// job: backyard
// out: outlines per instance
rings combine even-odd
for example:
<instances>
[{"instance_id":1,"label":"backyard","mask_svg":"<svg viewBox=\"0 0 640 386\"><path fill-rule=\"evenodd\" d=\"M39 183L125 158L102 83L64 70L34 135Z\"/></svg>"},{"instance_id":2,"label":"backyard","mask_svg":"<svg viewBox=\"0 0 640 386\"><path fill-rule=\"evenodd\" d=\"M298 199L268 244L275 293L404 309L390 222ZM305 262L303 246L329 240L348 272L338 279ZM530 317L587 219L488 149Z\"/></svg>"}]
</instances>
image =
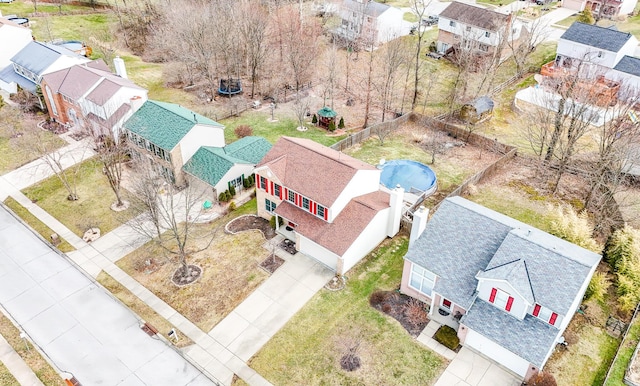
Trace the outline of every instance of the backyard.
<instances>
[{"instance_id":1,"label":"backyard","mask_svg":"<svg viewBox=\"0 0 640 386\"><path fill-rule=\"evenodd\" d=\"M259 265L269 255L269 251L262 247L266 240L259 231L252 231L234 235L226 233L222 228L231 220L241 215L256 213L256 203L255 198L229 214L207 224L198 224L195 232L215 232L212 244L204 251L192 254L188 259L189 264L195 264L203 269L203 273L196 283L179 288L171 282L171 276L179 265L169 255L152 241L118 261L117 265L139 282L207 333L269 276ZM209 239L197 239L192 237L192 250L206 245Z\"/></svg>"},{"instance_id":2,"label":"backyard","mask_svg":"<svg viewBox=\"0 0 640 386\"><path fill-rule=\"evenodd\" d=\"M369 306L369 296L376 290L396 290L402 274L403 258L409 241L403 236L385 242L349 272L346 289L335 292L322 290L277 333L248 364L273 384L284 385L316 384L337 385L376 385L395 384L418 385L432 384L444 368L446 361L419 343L394 319ZM342 369L340 363L341 358L353 345L359 346L356 352L362 362L359 369L349 372Z\"/></svg>"}]
</instances>

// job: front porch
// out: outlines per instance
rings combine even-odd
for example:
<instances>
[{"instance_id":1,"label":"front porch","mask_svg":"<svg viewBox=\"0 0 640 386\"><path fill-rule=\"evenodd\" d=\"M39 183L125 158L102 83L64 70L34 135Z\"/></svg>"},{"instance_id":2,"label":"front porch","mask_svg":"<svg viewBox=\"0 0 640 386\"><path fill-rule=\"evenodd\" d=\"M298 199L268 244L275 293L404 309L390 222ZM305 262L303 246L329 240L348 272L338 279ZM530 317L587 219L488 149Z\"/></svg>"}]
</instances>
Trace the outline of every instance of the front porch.
<instances>
[{"instance_id":1,"label":"front porch","mask_svg":"<svg viewBox=\"0 0 640 386\"><path fill-rule=\"evenodd\" d=\"M462 316L458 311L458 314L442 308L436 306L434 310L429 312L429 318L434 321L442 325L446 325L456 330L457 331L459 329L460 323L459 321ZM458 317L457 315L461 315Z\"/></svg>"}]
</instances>

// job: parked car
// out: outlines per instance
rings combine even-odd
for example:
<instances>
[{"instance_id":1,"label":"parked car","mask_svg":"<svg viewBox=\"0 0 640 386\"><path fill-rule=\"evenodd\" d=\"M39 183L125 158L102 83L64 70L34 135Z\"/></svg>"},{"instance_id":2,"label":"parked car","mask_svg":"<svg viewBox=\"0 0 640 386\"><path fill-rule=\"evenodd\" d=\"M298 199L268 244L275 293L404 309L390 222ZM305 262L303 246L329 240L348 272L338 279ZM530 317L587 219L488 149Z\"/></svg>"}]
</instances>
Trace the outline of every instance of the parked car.
<instances>
[{"instance_id":1,"label":"parked car","mask_svg":"<svg viewBox=\"0 0 640 386\"><path fill-rule=\"evenodd\" d=\"M438 24L439 16L435 15L431 15L426 18L421 19L421 25L424 26L430 26Z\"/></svg>"}]
</instances>

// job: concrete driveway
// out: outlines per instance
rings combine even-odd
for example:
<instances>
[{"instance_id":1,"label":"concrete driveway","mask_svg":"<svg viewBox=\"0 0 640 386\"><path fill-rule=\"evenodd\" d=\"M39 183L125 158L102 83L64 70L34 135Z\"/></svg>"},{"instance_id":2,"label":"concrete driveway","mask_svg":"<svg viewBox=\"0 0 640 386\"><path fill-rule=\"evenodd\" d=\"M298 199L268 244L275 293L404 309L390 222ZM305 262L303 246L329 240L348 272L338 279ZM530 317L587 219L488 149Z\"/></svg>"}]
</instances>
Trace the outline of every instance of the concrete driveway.
<instances>
[{"instance_id":1,"label":"concrete driveway","mask_svg":"<svg viewBox=\"0 0 640 386\"><path fill-rule=\"evenodd\" d=\"M84 385L210 385L214 384L163 341L150 337L139 328L139 320L134 314L81 272L65 258L53 250L4 209L0 209L0 303L18 324L52 361L60 371L71 373Z\"/></svg>"},{"instance_id":2,"label":"concrete driveway","mask_svg":"<svg viewBox=\"0 0 640 386\"><path fill-rule=\"evenodd\" d=\"M521 386L522 379L499 366L490 360L467 348L463 347L436 382L435 386Z\"/></svg>"}]
</instances>

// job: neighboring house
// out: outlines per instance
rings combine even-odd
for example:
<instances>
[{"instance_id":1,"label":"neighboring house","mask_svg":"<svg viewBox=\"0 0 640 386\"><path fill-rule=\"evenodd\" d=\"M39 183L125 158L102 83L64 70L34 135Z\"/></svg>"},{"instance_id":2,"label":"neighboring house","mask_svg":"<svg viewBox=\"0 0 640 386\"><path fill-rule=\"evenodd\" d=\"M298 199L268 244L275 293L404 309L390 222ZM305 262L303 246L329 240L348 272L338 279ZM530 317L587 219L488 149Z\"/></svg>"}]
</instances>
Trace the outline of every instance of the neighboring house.
<instances>
[{"instance_id":1,"label":"neighboring house","mask_svg":"<svg viewBox=\"0 0 640 386\"><path fill-rule=\"evenodd\" d=\"M191 184L201 182L213 188L213 197L215 198L233 186L236 192L243 190L245 179L254 173L254 168L273 146L263 137L248 136L223 147L204 146L199 149L183 167L184 172L193 177L189 182Z\"/></svg>"},{"instance_id":2,"label":"neighboring house","mask_svg":"<svg viewBox=\"0 0 640 386\"><path fill-rule=\"evenodd\" d=\"M341 22L337 29L333 30L336 38L348 41L359 47L365 48L373 46L375 47L408 33L408 29L403 27L403 18L404 12L400 9L383 4L375 1L363 0L343 0L339 10L339 14Z\"/></svg>"},{"instance_id":3,"label":"neighboring house","mask_svg":"<svg viewBox=\"0 0 640 386\"><path fill-rule=\"evenodd\" d=\"M49 115L53 120L69 126L82 127L84 123L103 134L112 132L115 136L125 120L147 101L147 90L126 79L112 73L102 59L77 65L45 75L42 80L42 89Z\"/></svg>"},{"instance_id":4,"label":"neighboring house","mask_svg":"<svg viewBox=\"0 0 640 386\"><path fill-rule=\"evenodd\" d=\"M0 49L0 74L6 67L12 72L11 59L29 43L33 41L31 30L1 17L0 18L0 41L2 45L2 49ZM10 88L9 84L0 79L0 89L8 90Z\"/></svg>"},{"instance_id":5,"label":"neighboring house","mask_svg":"<svg viewBox=\"0 0 640 386\"><path fill-rule=\"evenodd\" d=\"M128 140L132 145L132 151L135 157L147 156L155 163L160 166L165 178L178 186L183 186L186 182L182 168L202 146L211 146L221 148L225 146L224 133L224 126L210 119L176 104L147 100L124 124L125 132Z\"/></svg>"},{"instance_id":6,"label":"neighboring house","mask_svg":"<svg viewBox=\"0 0 640 386\"><path fill-rule=\"evenodd\" d=\"M543 368L558 343L562 341L562 335L581 303L585 291L601 257L597 254L460 197L453 197L445 200L426 225L426 210L415 213L409 249L406 255L401 286L401 292L429 303L431 317L456 328L462 344L479 352L526 379Z\"/></svg>"},{"instance_id":7,"label":"neighboring house","mask_svg":"<svg viewBox=\"0 0 640 386\"><path fill-rule=\"evenodd\" d=\"M564 33L558 42L557 53L555 60L544 65L541 70L541 74L551 78L564 77L574 74L585 81L584 87L590 88L592 92L602 96L599 103L590 103L605 106L610 103L614 103L620 89L631 88L640 89L640 59L633 56L638 45L638 40L630 33L618 31L614 28L607 28L583 23L575 22Z\"/></svg>"},{"instance_id":8,"label":"neighboring house","mask_svg":"<svg viewBox=\"0 0 640 386\"><path fill-rule=\"evenodd\" d=\"M44 75L79 64L89 62L90 60L63 47L51 44L31 41L10 59L12 65L5 68L0 72L0 86L7 92L16 94L18 86L34 94Z\"/></svg>"},{"instance_id":9,"label":"neighboring house","mask_svg":"<svg viewBox=\"0 0 640 386\"><path fill-rule=\"evenodd\" d=\"M612 18L619 15L627 15L632 13L637 4L637 0L562 0L562 7L582 12L586 8L591 9L593 15L599 18L605 17L608 18Z\"/></svg>"},{"instance_id":10,"label":"neighboring house","mask_svg":"<svg viewBox=\"0 0 640 386\"><path fill-rule=\"evenodd\" d=\"M390 192L380 185L380 169L307 139L281 137L255 169L258 215L268 219L274 216L285 223L277 231L296 243L296 249L326 265L338 274L344 274L387 237L392 237L398 232L403 206L404 190L399 187Z\"/></svg>"},{"instance_id":11,"label":"neighboring house","mask_svg":"<svg viewBox=\"0 0 640 386\"><path fill-rule=\"evenodd\" d=\"M457 49L470 50L479 55L493 55L506 56L509 51L504 48L509 41L517 44L523 31L523 25L519 22L514 22L512 16L476 6L454 1L445 8L439 16L438 27L439 29L436 48L439 53L446 53L450 49Z\"/></svg>"}]
</instances>

